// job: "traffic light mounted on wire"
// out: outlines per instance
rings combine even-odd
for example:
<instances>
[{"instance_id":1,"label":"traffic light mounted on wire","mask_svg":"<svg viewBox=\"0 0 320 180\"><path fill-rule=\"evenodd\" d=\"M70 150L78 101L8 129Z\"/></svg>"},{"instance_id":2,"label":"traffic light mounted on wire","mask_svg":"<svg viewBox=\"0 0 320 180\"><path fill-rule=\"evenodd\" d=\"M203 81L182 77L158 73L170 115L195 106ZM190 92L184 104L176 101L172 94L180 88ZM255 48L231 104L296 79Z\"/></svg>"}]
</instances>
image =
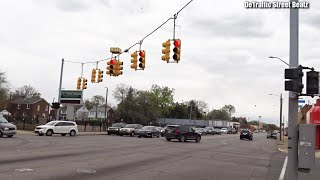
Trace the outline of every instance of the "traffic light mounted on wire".
<instances>
[{"instance_id":1,"label":"traffic light mounted on wire","mask_svg":"<svg viewBox=\"0 0 320 180\"><path fill-rule=\"evenodd\" d=\"M114 76L118 76L123 74L122 69L123 71L123 65L122 67L123 63L123 62L119 60L118 59L115 63L115 65Z\"/></svg>"},{"instance_id":2,"label":"traffic light mounted on wire","mask_svg":"<svg viewBox=\"0 0 320 180\"><path fill-rule=\"evenodd\" d=\"M306 88L306 94L311 96L313 97L314 95L318 95L319 93L319 72L313 70L306 73L307 78L306 81L306 85L307 83Z\"/></svg>"},{"instance_id":3,"label":"traffic light mounted on wire","mask_svg":"<svg viewBox=\"0 0 320 180\"><path fill-rule=\"evenodd\" d=\"M107 62L107 69L106 74L112 76L114 75L115 61L116 60L112 59L111 60Z\"/></svg>"},{"instance_id":4,"label":"traffic light mounted on wire","mask_svg":"<svg viewBox=\"0 0 320 180\"><path fill-rule=\"evenodd\" d=\"M130 67L133 69L137 70L137 56L138 56L137 52L135 52L131 54L132 60L131 58L131 63L132 63Z\"/></svg>"},{"instance_id":5,"label":"traffic light mounted on wire","mask_svg":"<svg viewBox=\"0 0 320 180\"><path fill-rule=\"evenodd\" d=\"M103 81L103 71L99 69L98 72L98 83Z\"/></svg>"},{"instance_id":6,"label":"traffic light mounted on wire","mask_svg":"<svg viewBox=\"0 0 320 180\"><path fill-rule=\"evenodd\" d=\"M295 68L285 69L285 79L290 79L287 81L285 81L285 90L287 91L291 91L299 93L302 93L304 86L302 82L302 78L304 75L302 67L299 67Z\"/></svg>"},{"instance_id":7,"label":"traffic light mounted on wire","mask_svg":"<svg viewBox=\"0 0 320 180\"><path fill-rule=\"evenodd\" d=\"M139 53L140 58L139 59L139 63L140 61L139 66L140 68L144 70L145 66L145 58L146 54L144 50L141 50Z\"/></svg>"},{"instance_id":8,"label":"traffic light mounted on wire","mask_svg":"<svg viewBox=\"0 0 320 180\"><path fill-rule=\"evenodd\" d=\"M88 79L84 78L82 80L82 89L87 89L87 80Z\"/></svg>"},{"instance_id":9,"label":"traffic light mounted on wire","mask_svg":"<svg viewBox=\"0 0 320 180\"><path fill-rule=\"evenodd\" d=\"M180 60L181 46L181 40L179 39L175 39L173 45L174 43L173 53L174 51L173 59L178 63Z\"/></svg>"},{"instance_id":10,"label":"traffic light mounted on wire","mask_svg":"<svg viewBox=\"0 0 320 180\"><path fill-rule=\"evenodd\" d=\"M162 60L167 61L167 63L169 63L170 57L170 48L171 44L170 43L170 39L168 40L167 41L162 43L162 45L164 49L162 49L162 55L163 53Z\"/></svg>"},{"instance_id":11,"label":"traffic light mounted on wire","mask_svg":"<svg viewBox=\"0 0 320 180\"><path fill-rule=\"evenodd\" d=\"M92 71L91 82L94 83L96 82L96 69L92 69Z\"/></svg>"},{"instance_id":12,"label":"traffic light mounted on wire","mask_svg":"<svg viewBox=\"0 0 320 180\"><path fill-rule=\"evenodd\" d=\"M80 90L81 88L81 86L82 80L80 76L77 81L77 90Z\"/></svg>"}]
</instances>

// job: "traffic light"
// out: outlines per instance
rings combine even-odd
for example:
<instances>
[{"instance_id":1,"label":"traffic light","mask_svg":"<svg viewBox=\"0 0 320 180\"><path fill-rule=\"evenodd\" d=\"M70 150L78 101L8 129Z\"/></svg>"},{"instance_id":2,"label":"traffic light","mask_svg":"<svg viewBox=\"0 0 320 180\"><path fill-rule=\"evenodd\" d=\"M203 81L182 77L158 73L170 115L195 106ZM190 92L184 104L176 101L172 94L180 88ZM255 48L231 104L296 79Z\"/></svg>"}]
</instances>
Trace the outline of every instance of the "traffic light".
<instances>
[{"instance_id":1,"label":"traffic light","mask_svg":"<svg viewBox=\"0 0 320 180\"><path fill-rule=\"evenodd\" d=\"M81 88L81 78L79 77L77 81L77 90L80 90Z\"/></svg>"},{"instance_id":2,"label":"traffic light","mask_svg":"<svg viewBox=\"0 0 320 180\"><path fill-rule=\"evenodd\" d=\"M60 103L56 102L53 102L51 106L53 109L59 109L60 107Z\"/></svg>"},{"instance_id":3,"label":"traffic light","mask_svg":"<svg viewBox=\"0 0 320 180\"><path fill-rule=\"evenodd\" d=\"M118 59L115 63L114 76L118 76L123 74L122 69L123 71L123 65L122 67L123 63L123 62L119 60Z\"/></svg>"},{"instance_id":4,"label":"traffic light","mask_svg":"<svg viewBox=\"0 0 320 180\"><path fill-rule=\"evenodd\" d=\"M162 60L167 61L167 63L169 62L170 58L170 44L171 46L170 42L170 39L168 40L167 41L162 43L162 47L163 45L164 49L162 49L162 55L163 53Z\"/></svg>"},{"instance_id":5,"label":"traffic light","mask_svg":"<svg viewBox=\"0 0 320 180\"><path fill-rule=\"evenodd\" d=\"M107 66L108 64L107 69L106 75L107 74L111 76L114 74L115 62L115 61L116 60L112 59L111 60L107 62Z\"/></svg>"},{"instance_id":6,"label":"traffic light","mask_svg":"<svg viewBox=\"0 0 320 180\"><path fill-rule=\"evenodd\" d=\"M306 93L307 95L311 95L312 96L316 94L317 96L319 93L319 72L315 71L312 70L312 71L307 72L306 74L307 78L306 83L307 84L306 87Z\"/></svg>"},{"instance_id":7,"label":"traffic light","mask_svg":"<svg viewBox=\"0 0 320 180\"><path fill-rule=\"evenodd\" d=\"M87 79L85 78L83 78L82 85L82 89L87 89Z\"/></svg>"},{"instance_id":8,"label":"traffic light","mask_svg":"<svg viewBox=\"0 0 320 180\"><path fill-rule=\"evenodd\" d=\"M139 67L143 69L145 68L145 55L146 55L144 50L143 50L139 52L139 56L140 56L139 61L140 63L139 62Z\"/></svg>"},{"instance_id":9,"label":"traffic light","mask_svg":"<svg viewBox=\"0 0 320 180\"><path fill-rule=\"evenodd\" d=\"M94 83L96 82L96 69L92 69L92 71L91 82Z\"/></svg>"},{"instance_id":10,"label":"traffic light","mask_svg":"<svg viewBox=\"0 0 320 180\"><path fill-rule=\"evenodd\" d=\"M181 46L181 40L179 39L175 39L173 45L174 43L173 53L174 51L173 59L178 62L179 61L180 61Z\"/></svg>"},{"instance_id":11,"label":"traffic light","mask_svg":"<svg viewBox=\"0 0 320 180\"><path fill-rule=\"evenodd\" d=\"M293 91L298 93L302 93L304 86L302 82L302 78L304 74L301 67L297 67L299 68L295 68L285 69L285 79L289 79L289 81L285 81L285 90L288 91Z\"/></svg>"},{"instance_id":12,"label":"traffic light","mask_svg":"<svg viewBox=\"0 0 320 180\"><path fill-rule=\"evenodd\" d=\"M98 72L98 83L103 81L103 71L99 69Z\"/></svg>"},{"instance_id":13,"label":"traffic light","mask_svg":"<svg viewBox=\"0 0 320 180\"><path fill-rule=\"evenodd\" d=\"M130 67L133 69L137 70L137 55L138 57L137 52L135 52L131 54L132 59L131 60L132 65Z\"/></svg>"}]
</instances>

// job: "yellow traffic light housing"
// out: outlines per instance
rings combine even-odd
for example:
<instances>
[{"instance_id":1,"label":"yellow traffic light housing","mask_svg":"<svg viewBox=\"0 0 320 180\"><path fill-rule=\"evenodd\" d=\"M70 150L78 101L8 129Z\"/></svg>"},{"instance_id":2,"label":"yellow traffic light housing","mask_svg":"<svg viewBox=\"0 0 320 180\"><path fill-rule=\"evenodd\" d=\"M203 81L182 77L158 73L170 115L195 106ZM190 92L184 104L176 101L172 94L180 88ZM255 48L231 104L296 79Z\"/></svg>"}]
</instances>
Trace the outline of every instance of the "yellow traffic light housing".
<instances>
[{"instance_id":1,"label":"yellow traffic light housing","mask_svg":"<svg viewBox=\"0 0 320 180\"><path fill-rule=\"evenodd\" d=\"M169 62L170 58L170 48L171 44L170 43L170 39L166 41L167 42L162 43L162 45L164 49L162 49L162 55L163 53L162 60L167 61L167 63Z\"/></svg>"},{"instance_id":2,"label":"yellow traffic light housing","mask_svg":"<svg viewBox=\"0 0 320 180\"><path fill-rule=\"evenodd\" d=\"M114 76L118 76L123 74L122 69L123 71L123 62L119 60L118 59L115 63Z\"/></svg>"},{"instance_id":3,"label":"yellow traffic light housing","mask_svg":"<svg viewBox=\"0 0 320 180\"><path fill-rule=\"evenodd\" d=\"M103 81L103 71L99 69L98 72L98 83Z\"/></svg>"},{"instance_id":4,"label":"yellow traffic light housing","mask_svg":"<svg viewBox=\"0 0 320 180\"><path fill-rule=\"evenodd\" d=\"M81 80L83 80L79 77L77 81L77 90L80 90L81 88Z\"/></svg>"},{"instance_id":5,"label":"yellow traffic light housing","mask_svg":"<svg viewBox=\"0 0 320 180\"><path fill-rule=\"evenodd\" d=\"M174 44L173 52L174 52L173 58L176 62L177 60L177 64L180 60L181 46L181 40L179 39L175 39L173 44Z\"/></svg>"},{"instance_id":6,"label":"yellow traffic light housing","mask_svg":"<svg viewBox=\"0 0 320 180\"><path fill-rule=\"evenodd\" d=\"M107 62L107 66L108 64L106 74L111 76L114 75L115 61L116 60L112 59L111 60Z\"/></svg>"},{"instance_id":7,"label":"yellow traffic light housing","mask_svg":"<svg viewBox=\"0 0 320 180\"><path fill-rule=\"evenodd\" d=\"M130 67L133 69L137 70L137 56L138 56L137 52L135 52L131 54L132 60L131 58L131 63L132 63Z\"/></svg>"},{"instance_id":8,"label":"yellow traffic light housing","mask_svg":"<svg viewBox=\"0 0 320 180\"><path fill-rule=\"evenodd\" d=\"M92 69L92 71L91 82L94 83L96 82L96 69Z\"/></svg>"},{"instance_id":9,"label":"yellow traffic light housing","mask_svg":"<svg viewBox=\"0 0 320 180\"><path fill-rule=\"evenodd\" d=\"M85 78L83 78L82 83L82 89L87 89L87 79Z\"/></svg>"},{"instance_id":10,"label":"yellow traffic light housing","mask_svg":"<svg viewBox=\"0 0 320 180\"><path fill-rule=\"evenodd\" d=\"M139 65L140 68L143 69L145 68L145 58L146 54L144 50L143 50L139 52L139 57L140 55L139 62L140 62Z\"/></svg>"}]
</instances>

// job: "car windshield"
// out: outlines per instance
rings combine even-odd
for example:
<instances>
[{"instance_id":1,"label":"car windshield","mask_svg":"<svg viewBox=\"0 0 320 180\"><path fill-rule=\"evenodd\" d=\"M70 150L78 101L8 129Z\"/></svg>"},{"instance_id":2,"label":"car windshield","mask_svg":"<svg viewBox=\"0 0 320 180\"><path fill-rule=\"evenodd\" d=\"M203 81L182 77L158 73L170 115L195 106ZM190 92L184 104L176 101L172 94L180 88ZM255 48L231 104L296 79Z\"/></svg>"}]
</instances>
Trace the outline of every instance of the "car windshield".
<instances>
[{"instance_id":1,"label":"car windshield","mask_svg":"<svg viewBox=\"0 0 320 180\"><path fill-rule=\"evenodd\" d=\"M8 123L8 122L4 117L0 117L0 123Z\"/></svg>"},{"instance_id":2,"label":"car windshield","mask_svg":"<svg viewBox=\"0 0 320 180\"><path fill-rule=\"evenodd\" d=\"M118 123L116 123L111 127L122 127L122 124Z\"/></svg>"},{"instance_id":3,"label":"car windshield","mask_svg":"<svg viewBox=\"0 0 320 180\"><path fill-rule=\"evenodd\" d=\"M134 124L128 124L130 125L126 125L125 128L135 128L136 125Z\"/></svg>"},{"instance_id":4,"label":"car windshield","mask_svg":"<svg viewBox=\"0 0 320 180\"><path fill-rule=\"evenodd\" d=\"M221 130L227 130L227 128L221 128Z\"/></svg>"},{"instance_id":5,"label":"car windshield","mask_svg":"<svg viewBox=\"0 0 320 180\"><path fill-rule=\"evenodd\" d=\"M248 133L248 130L242 130L241 133Z\"/></svg>"},{"instance_id":6,"label":"car windshield","mask_svg":"<svg viewBox=\"0 0 320 180\"><path fill-rule=\"evenodd\" d=\"M210 127L206 127L205 129L209 130L214 128Z\"/></svg>"},{"instance_id":7,"label":"car windshield","mask_svg":"<svg viewBox=\"0 0 320 180\"><path fill-rule=\"evenodd\" d=\"M47 125L53 126L56 122L54 121L52 121L46 124Z\"/></svg>"},{"instance_id":8,"label":"car windshield","mask_svg":"<svg viewBox=\"0 0 320 180\"><path fill-rule=\"evenodd\" d=\"M153 126L145 126L141 129L146 130L151 130L155 127Z\"/></svg>"}]
</instances>

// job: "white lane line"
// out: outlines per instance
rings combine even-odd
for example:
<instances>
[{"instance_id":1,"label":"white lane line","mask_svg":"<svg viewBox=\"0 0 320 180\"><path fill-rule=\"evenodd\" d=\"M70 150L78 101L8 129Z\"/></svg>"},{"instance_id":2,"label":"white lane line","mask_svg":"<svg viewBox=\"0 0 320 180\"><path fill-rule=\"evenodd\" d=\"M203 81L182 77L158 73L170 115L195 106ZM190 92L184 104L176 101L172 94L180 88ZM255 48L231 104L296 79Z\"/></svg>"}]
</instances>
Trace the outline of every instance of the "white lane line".
<instances>
[{"instance_id":1,"label":"white lane line","mask_svg":"<svg viewBox=\"0 0 320 180\"><path fill-rule=\"evenodd\" d=\"M279 179L279 180L283 180L284 178L285 173L287 165L287 161L288 157L286 156L283 166Z\"/></svg>"}]
</instances>

